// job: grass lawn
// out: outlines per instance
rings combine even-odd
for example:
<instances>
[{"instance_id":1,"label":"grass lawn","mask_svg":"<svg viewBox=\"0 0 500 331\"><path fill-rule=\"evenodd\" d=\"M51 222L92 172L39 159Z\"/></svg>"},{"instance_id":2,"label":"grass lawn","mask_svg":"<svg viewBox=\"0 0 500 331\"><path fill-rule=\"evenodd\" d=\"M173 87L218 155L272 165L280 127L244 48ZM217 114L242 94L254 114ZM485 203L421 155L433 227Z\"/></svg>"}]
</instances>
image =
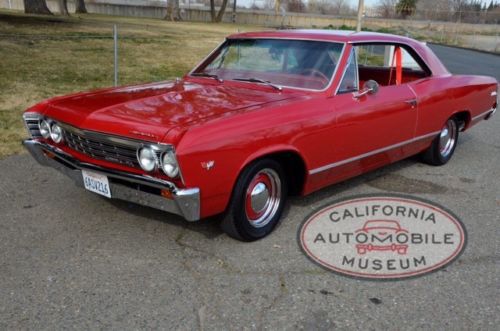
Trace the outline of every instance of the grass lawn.
<instances>
[{"instance_id":1,"label":"grass lawn","mask_svg":"<svg viewBox=\"0 0 500 331\"><path fill-rule=\"evenodd\" d=\"M117 24L119 33L119 83L122 85L170 79L184 75L229 34L236 32L263 29L258 27L223 24L189 23L176 23L152 19L104 16L91 14L75 16L69 18L26 15L16 12L0 10L0 158L23 151L20 141L27 136L20 116L27 107L47 98L72 92L109 86L113 85L113 47L112 30L113 24Z\"/></svg>"}]
</instances>

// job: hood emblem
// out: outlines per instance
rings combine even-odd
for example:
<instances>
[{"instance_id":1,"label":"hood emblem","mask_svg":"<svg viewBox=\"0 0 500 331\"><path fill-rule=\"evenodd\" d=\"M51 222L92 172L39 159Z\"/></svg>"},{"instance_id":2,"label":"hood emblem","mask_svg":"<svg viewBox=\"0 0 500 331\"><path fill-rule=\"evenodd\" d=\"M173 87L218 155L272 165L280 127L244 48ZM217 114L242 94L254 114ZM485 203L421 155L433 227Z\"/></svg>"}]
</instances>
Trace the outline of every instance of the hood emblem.
<instances>
[{"instance_id":1,"label":"hood emblem","mask_svg":"<svg viewBox=\"0 0 500 331\"><path fill-rule=\"evenodd\" d=\"M208 171L209 170L210 170L214 167L215 163L215 161L213 160L208 160L210 161L205 161L201 162L201 164L202 168L203 168Z\"/></svg>"},{"instance_id":2,"label":"hood emblem","mask_svg":"<svg viewBox=\"0 0 500 331\"><path fill-rule=\"evenodd\" d=\"M158 137L156 135L148 133L136 131L134 129L133 131L129 131L129 133L136 135L143 136L151 138L158 139Z\"/></svg>"}]
</instances>

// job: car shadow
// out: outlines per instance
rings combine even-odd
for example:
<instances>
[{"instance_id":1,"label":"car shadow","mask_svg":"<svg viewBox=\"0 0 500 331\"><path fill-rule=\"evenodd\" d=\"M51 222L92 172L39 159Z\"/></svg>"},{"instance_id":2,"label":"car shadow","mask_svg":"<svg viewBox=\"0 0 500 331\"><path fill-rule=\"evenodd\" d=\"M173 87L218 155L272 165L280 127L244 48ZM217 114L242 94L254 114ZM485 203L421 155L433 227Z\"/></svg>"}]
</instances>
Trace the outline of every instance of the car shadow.
<instances>
[{"instance_id":1,"label":"car shadow","mask_svg":"<svg viewBox=\"0 0 500 331\"><path fill-rule=\"evenodd\" d=\"M197 222L187 222L183 217L173 214L133 203L120 200L109 200L109 203L115 207L127 213L140 217L168 224L174 226L197 232L201 234L208 239L211 239L219 236L223 234L219 227L219 221L222 217L218 215L210 217Z\"/></svg>"}]
</instances>

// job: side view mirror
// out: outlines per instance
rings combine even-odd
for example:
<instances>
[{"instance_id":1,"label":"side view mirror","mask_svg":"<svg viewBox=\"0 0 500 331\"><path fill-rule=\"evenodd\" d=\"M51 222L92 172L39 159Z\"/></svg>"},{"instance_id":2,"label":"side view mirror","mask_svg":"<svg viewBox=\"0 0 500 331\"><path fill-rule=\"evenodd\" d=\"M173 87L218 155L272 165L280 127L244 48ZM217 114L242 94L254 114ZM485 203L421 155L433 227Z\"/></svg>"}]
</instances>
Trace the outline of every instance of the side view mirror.
<instances>
[{"instance_id":1,"label":"side view mirror","mask_svg":"<svg viewBox=\"0 0 500 331\"><path fill-rule=\"evenodd\" d=\"M365 95L369 94L373 94L377 93L379 89L379 85L376 81L372 80L369 80L364 83L363 88L362 90L358 92L354 92L353 95L354 98L359 98Z\"/></svg>"}]
</instances>

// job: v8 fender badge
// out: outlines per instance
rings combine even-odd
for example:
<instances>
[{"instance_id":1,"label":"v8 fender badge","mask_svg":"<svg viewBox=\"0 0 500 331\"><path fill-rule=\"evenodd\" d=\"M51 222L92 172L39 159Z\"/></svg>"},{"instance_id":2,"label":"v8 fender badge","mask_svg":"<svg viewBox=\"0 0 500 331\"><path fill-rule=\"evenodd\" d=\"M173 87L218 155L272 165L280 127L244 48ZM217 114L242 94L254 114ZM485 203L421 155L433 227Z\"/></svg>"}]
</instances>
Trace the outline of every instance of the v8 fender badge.
<instances>
[{"instance_id":1,"label":"v8 fender badge","mask_svg":"<svg viewBox=\"0 0 500 331\"><path fill-rule=\"evenodd\" d=\"M449 211L431 202L411 197L384 195L372 195L352 198L335 202L310 215L301 226L299 233L299 243L303 251L311 260L327 269L340 274L357 278L395 280L423 275L447 266L455 260L465 250L467 235L463 223Z\"/></svg>"},{"instance_id":2,"label":"v8 fender badge","mask_svg":"<svg viewBox=\"0 0 500 331\"><path fill-rule=\"evenodd\" d=\"M215 163L215 161L213 160L208 160L210 161L205 161L201 162L201 167L206 170L210 170L214 167Z\"/></svg>"}]
</instances>

